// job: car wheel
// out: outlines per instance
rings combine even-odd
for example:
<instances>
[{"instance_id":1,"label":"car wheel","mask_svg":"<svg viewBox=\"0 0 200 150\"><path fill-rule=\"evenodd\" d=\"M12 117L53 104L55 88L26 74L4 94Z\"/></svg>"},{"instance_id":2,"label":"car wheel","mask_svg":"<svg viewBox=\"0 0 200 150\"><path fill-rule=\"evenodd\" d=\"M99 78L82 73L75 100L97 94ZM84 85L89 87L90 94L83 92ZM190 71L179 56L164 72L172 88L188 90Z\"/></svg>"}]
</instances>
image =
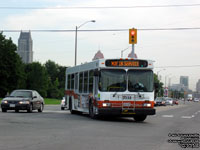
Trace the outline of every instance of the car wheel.
<instances>
[{"instance_id":1,"label":"car wheel","mask_svg":"<svg viewBox=\"0 0 200 150\"><path fill-rule=\"evenodd\" d=\"M16 113L20 111L19 110L15 110Z\"/></svg>"},{"instance_id":2,"label":"car wheel","mask_svg":"<svg viewBox=\"0 0 200 150\"><path fill-rule=\"evenodd\" d=\"M44 106L45 105L41 104L39 110L38 108L38 112L43 112Z\"/></svg>"},{"instance_id":3,"label":"car wheel","mask_svg":"<svg viewBox=\"0 0 200 150\"><path fill-rule=\"evenodd\" d=\"M136 122L142 122L146 119L147 115L134 115L133 117Z\"/></svg>"},{"instance_id":4,"label":"car wheel","mask_svg":"<svg viewBox=\"0 0 200 150\"><path fill-rule=\"evenodd\" d=\"M31 104L29 109L27 111L28 113L32 113L33 109L33 105Z\"/></svg>"},{"instance_id":5,"label":"car wheel","mask_svg":"<svg viewBox=\"0 0 200 150\"><path fill-rule=\"evenodd\" d=\"M7 112L7 109L2 108L2 112Z\"/></svg>"},{"instance_id":6,"label":"car wheel","mask_svg":"<svg viewBox=\"0 0 200 150\"><path fill-rule=\"evenodd\" d=\"M61 107L61 110L64 110L64 107Z\"/></svg>"}]
</instances>

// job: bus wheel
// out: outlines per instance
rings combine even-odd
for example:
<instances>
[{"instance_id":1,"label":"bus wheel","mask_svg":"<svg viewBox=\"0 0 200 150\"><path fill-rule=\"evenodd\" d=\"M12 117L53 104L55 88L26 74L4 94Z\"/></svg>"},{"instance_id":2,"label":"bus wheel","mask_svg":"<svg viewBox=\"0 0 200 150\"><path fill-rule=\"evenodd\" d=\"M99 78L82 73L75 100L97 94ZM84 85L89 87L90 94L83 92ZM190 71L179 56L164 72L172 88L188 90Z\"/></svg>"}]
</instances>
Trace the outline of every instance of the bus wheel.
<instances>
[{"instance_id":1,"label":"bus wheel","mask_svg":"<svg viewBox=\"0 0 200 150\"><path fill-rule=\"evenodd\" d=\"M136 122L142 122L146 119L147 115L134 115L133 117Z\"/></svg>"},{"instance_id":2,"label":"bus wheel","mask_svg":"<svg viewBox=\"0 0 200 150\"><path fill-rule=\"evenodd\" d=\"M97 116L94 111L94 106L91 100L90 99L89 106L89 114L90 118L95 119L97 118Z\"/></svg>"},{"instance_id":3,"label":"bus wheel","mask_svg":"<svg viewBox=\"0 0 200 150\"><path fill-rule=\"evenodd\" d=\"M75 112L72 108L72 101L70 97L69 102L69 109L71 114L75 114Z\"/></svg>"}]
</instances>

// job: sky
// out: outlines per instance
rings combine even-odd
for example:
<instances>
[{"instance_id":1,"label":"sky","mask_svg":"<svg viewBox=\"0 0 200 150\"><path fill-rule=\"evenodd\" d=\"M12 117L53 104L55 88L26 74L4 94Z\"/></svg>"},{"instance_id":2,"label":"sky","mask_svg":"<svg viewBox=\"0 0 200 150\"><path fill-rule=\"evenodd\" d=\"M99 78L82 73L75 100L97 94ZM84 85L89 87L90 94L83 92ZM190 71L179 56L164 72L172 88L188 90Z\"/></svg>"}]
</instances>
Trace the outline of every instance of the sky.
<instances>
[{"instance_id":1,"label":"sky","mask_svg":"<svg viewBox=\"0 0 200 150\"><path fill-rule=\"evenodd\" d=\"M179 83L180 76L189 76L189 89L196 90L196 83L200 78L200 49L200 30L141 30L144 29L174 28L200 28L200 5L179 7L137 7L127 8L127 6L150 6L173 5L183 5L200 4L199 0L123 0L27 0L0 0L0 30L21 30L25 31L34 30L75 30L75 27L94 19L95 23L89 22L79 28L77 39L77 64L79 64L91 61L97 51L101 50L105 58L121 58L121 50L125 50L122 55L126 58L131 51L131 46L128 42L128 29L134 28L138 29L137 43L135 46L135 52L140 59L149 59L155 61L155 67L154 72L159 74L163 83L168 83L175 84ZM74 66L75 40L75 32L31 32L33 41L34 61L38 61L44 64L48 60L52 60L60 65L67 66ZM17 45L20 32L2 32L7 38L11 37L14 43ZM127 29L122 31L102 32L83 32L80 30L101 30L104 29ZM38 9L14 9L10 7L30 7ZM106 7L124 7L122 8L104 8ZM69 7L68 9L60 9L58 8ZM53 9L40 9L42 8L55 8ZM9 6L9 10L4 8ZM181 66L191 66L189 67L179 67ZM98 7L105 7L103 8L96 8Z\"/></svg>"}]
</instances>

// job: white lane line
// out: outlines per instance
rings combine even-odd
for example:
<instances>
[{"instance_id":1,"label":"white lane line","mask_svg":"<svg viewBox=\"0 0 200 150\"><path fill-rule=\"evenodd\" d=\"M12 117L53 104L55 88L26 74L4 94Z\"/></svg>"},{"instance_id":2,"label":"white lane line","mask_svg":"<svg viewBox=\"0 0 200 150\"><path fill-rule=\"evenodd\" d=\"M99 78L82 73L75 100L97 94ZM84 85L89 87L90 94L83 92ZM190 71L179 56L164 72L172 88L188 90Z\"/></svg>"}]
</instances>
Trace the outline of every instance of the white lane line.
<instances>
[{"instance_id":1,"label":"white lane line","mask_svg":"<svg viewBox=\"0 0 200 150\"><path fill-rule=\"evenodd\" d=\"M174 117L174 115L162 115L162 117L170 118Z\"/></svg>"},{"instance_id":2,"label":"white lane line","mask_svg":"<svg viewBox=\"0 0 200 150\"><path fill-rule=\"evenodd\" d=\"M194 117L191 116L181 116L181 118L190 119ZM193 116L194 116L194 115L193 114Z\"/></svg>"}]
</instances>

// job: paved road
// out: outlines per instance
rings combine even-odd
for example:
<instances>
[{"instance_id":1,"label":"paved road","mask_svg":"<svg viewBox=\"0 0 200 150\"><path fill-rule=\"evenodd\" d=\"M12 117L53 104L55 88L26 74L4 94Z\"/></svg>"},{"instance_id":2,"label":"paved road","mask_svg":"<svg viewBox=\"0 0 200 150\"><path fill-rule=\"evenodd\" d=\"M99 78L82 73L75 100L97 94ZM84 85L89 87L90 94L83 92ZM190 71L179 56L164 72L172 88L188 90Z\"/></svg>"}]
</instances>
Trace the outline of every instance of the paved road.
<instances>
[{"instance_id":1,"label":"paved road","mask_svg":"<svg viewBox=\"0 0 200 150\"><path fill-rule=\"evenodd\" d=\"M168 140L173 139L180 140L180 137L168 137L175 133L179 133L183 134L196 133L200 134L200 103L188 102L184 105L161 107L157 107L157 114L154 116L150 116L142 123L137 123L131 118L115 118L96 120L91 119L86 115L72 115L67 111L61 111L59 106L46 106L44 113L39 113L35 112L31 113L22 112L16 113L13 111L8 111L8 113L4 113L0 112L0 150L59 150L63 149L68 150L147 150L176 150L183 149L176 143L169 143Z\"/></svg>"}]
</instances>

